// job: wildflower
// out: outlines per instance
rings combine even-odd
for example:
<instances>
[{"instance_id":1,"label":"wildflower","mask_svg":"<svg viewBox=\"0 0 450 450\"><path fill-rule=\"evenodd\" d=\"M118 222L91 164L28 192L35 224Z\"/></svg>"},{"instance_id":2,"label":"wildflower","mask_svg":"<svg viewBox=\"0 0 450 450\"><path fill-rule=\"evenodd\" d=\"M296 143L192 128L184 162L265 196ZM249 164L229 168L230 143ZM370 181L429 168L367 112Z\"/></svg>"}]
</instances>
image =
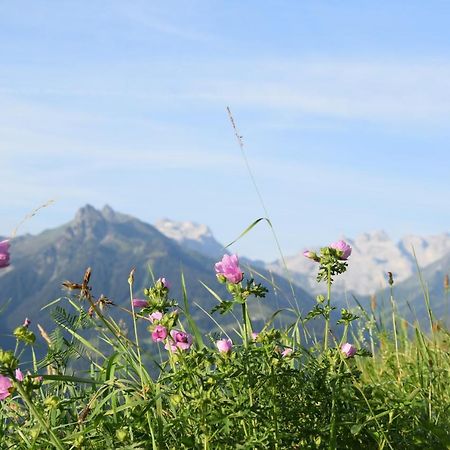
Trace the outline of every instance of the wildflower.
<instances>
[{"instance_id":1,"label":"wildflower","mask_svg":"<svg viewBox=\"0 0 450 450\"><path fill-rule=\"evenodd\" d=\"M167 328L161 325L157 325L159 326L156 326L152 333L152 340L155 342L161 342L165 340L168 335L168 333Z\"/></svg>"},{"instance_id":2,"label":"wildflower","mask_svg":"<svg viewBox=\"0 0 450 450\"><path fill-rule=\"evenodd\" d=\"M132 301L134 309L135 308L144 308L144 307L148 306L148 304L147 300L137 299L133 299Z\"/></svg>"},{"instance_id":3,"label":"wildflower","mask_svg":"<svg viewBox=\"0 0 450 450\"><path fill-rule=\"evenodd\" d=\"M151 314L150 314L149 318L152 323L154 323L156 321L160 321L162 319L163 315L163 313L159 311L156 311Z\"/></svg>"},{"instance_id":4,"label":"wildflower","mask_svg":"<svg viewBox=\"0 0 450 450\"><path fill-rule=\"evenodd\" d=\"M171 341L167 342L165 348L173 352L179 349L184 350L188 350L191 346L193 341L192 336L187 333L181 331L175 330L170 331Z\"/></svg>"},{"instance_id":5,"label":"wildflower","mask_svg":"<svg viewBox=\"0 0 450 450\"><path fill-rule=\"evenodd\" d=\"M31 320L27 318L26 317L22 326L26 328L28 328L31 323Z\"/></svg>"},{"instance_id":6,"label":"wildflower","mask_svg":"<svg viewBox=\"0 0 450 450\"><path fill-rule=\"evenodd\" d=\"M341 346L341 352L348 358L352 357L356 354L357 350L353 345L349 343L346 343Z\"/></svg>"},{"instance_id":7,"label":"wildflower","mask_svg":"<svg viewBox=\"0 0 450 450\"><path fill-rule=\"evenodd\" d=\"M15 376L16 380L22 382L24 380L24 376L20 369L21 368L17 368L15 371Z\"/></svg>"},{"instance_id":8,"label":"wildflower","mask_svg":"<svg viewBox=\"0 0 450 450\"><path fill-rule=\"evenodd\" d=\"M237 254L229 255L225 254L221 261L215 264L215 270L218 276L224 276L229 283L237 284L241 282L243 278L243 274L239 266L239 262Z\"/></svg>"},{"instance_id":9,"label":"wildflower","mask_svg":"<svg viewBox=\"0 0 450 450\"><path fill-rule=\"evenodd\" d=\"M315 252L309 250L305 250L303 253L303 254L306 258L311 259L317 262L321 261L320 260L320 259Z\"/></svg>"},{"instance_id":10,"label":"wildflower","mask_svg":"<svg viewBox=\"0 0 450 450\"><path fill-rule=\"evenodd\" d=\"M291 348L285 348L281 354L282 354L282 357L286 357L291 355L293 351L293 349Z\"/></svg>"},{"instance_id":11,"label":"wildflower","mask_svg":"<svg viewBox=\"0 0 450 450\"><path fill-rule=\"evenodd\" d=\"M217 341L216 340L216 345L220 353L227 353L227 354L231 352L232 348L233 345L231 340L229 339L222 339Z\"/></svg>"},{"instance_id":12,"label":"wildflower","mask_svg":"<svg viewBox=\"0 0 450 450\"><path fill-rule=\"evenodd\" d=\"M252 332L251 335L251 337L252 341L256 341L259 335L260 334L256 332Z\"/></svg>"},{"instance_id":13,"label":"wildflower","mask_svg":"<svg viewBox=\"0 0 450 450\"><path fill-rule=\"evenodd\" d=\"M10 245L8 240L5 240L0 242L0 268L4 268L10 265L10 258L9 249Z\"/></svg>"},{"instance_id":14,"label":"wildflower","mask_svg":"<svg viewBox=\"0 0 450 450\"><path fill-rule=\"evenodd\" d=\"M171 288L171 284L165 279L167 278L162 277L157 280L157 283L161 283L163 287L169 290Z\"/></svg>"},{"instance_id":15,"label":"wildflower","mask_svg":"<svg viewBox=\"0 0 450 450\"><path fill-rule=\"evenodd\" d=\"M11 394L10 389L12 388L12 384L11 380L7 377L0 375L0 401L5 399L6 398Z\"/></svg>"},{"instance_id":16,"label":"wildflower","mask_svg":"<svg viewBox=\"0 0 450 450\"><path fill-rule=\"evenodd\" d=\"M352 247L344 241L342 240L341 240L334 243L330 244L330 248L336 249L337 250L341 252L340 259L343 260L347 260L349 256L350 256L352 251Z\"/></svg>"}]
</instances>

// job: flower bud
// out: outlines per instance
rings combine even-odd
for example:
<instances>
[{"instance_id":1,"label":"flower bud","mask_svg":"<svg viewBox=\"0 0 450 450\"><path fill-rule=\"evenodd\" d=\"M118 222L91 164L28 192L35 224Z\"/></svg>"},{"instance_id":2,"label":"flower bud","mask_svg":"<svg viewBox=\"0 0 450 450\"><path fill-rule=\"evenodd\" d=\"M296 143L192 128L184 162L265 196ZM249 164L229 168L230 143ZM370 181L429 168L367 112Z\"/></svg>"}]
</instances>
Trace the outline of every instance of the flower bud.
<instances>
[{"instance_id":1,"label":"flower bud","mask_svg":"<svg viewBox=\"0 0 450 450\"><path fill-rule=\"evenodd\" d=\"M18 361L16 357L14 355L12 351L6 351L0 350L0 366L2 366L7 369L11 370L15 370L16 369L18 365Z\"/></svg>"},{"instance_id":2,"label":"flower bud","mask_svg":"<svg viewBox=\"0 0 450 450\"><path fill-rule=\"evenodd\" d=\"M161 288L161 287L167 289L168 291L171 287L171 284L165 279L167 278L162 277L157 280L157 286ZM159 283L160 286L158 286Z\"/></svg>"},{"instance_id":3,"label":"flower bud","mask_svg":"<svg viewBox=\"0 0 450 450\"><path fill-rule=\"evenodd\" d=\"M309 259L313 260L317 262L320 262L320 258L318 256L315 252L309 250L305 250L303 253L304 256Z\"/></svg>"},{"instance_id":4,"label":"flower bud","mask_svg":"<svg viewBox=\"0 0 450 450\"><path fill-rule=\"evenodd\" d=\"M351 358L352 357L356 354L357 350L353 345L349 343L346 343L341 346L341 351L347 358Z\"/></svg>"},{"instance_id":5,"label":"flower bud","mask_svg":"<svg viewBox=\"0 0 450 450\"><path fill-rule=\"evenodd\" d=\"M116 437L119 442L125 442L128 437L128 432L126 428L121 428L116 430Z\"/></svg>"},{"instance_id":6,"label":"flower bud","mask_svg":"<svg viewBox=\"0 0 450 450\"><path fill-rule=\"evenodd\" d=\"M143 308L149 305L147 300L137 299L133 299L132 301L134 309L135 308Z\"/></svg>"},{"instance_id":7,"label":"flower bud","mask_svg":"<svg viewBox=\"0 0 450 450\"><path fill-rule=\"evenodd\" d=\"M222 339L217 341L216 340L216 345L220 353L224 353L228 354L231 353L231 352L233 345L231 340L229 339Z\"/></svg>"},{"instance_id":8,"label":"flower bud","mask_svg":"<svg viewBox=\"0 0 450 450\"><path fill-rule=\"evenodd\" d=\"M226 283L227 279L226 278L223 274L216 274L216 276L219 282L222 284Z\"/></svg>"}]
</instances>

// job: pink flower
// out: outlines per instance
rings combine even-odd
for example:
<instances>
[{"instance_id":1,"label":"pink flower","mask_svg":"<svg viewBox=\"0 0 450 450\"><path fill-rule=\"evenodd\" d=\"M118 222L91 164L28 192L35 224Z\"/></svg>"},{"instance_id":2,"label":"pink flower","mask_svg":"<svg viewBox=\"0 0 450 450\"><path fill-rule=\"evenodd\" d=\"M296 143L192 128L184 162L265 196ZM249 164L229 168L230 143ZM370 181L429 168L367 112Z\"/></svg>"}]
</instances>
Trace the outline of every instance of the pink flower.
<instances>
[{"instance_id":1,"label":"pink flower","mask_svg":"<svg viewBox=\"0 0 450 450\"><path fill-rule=\"evenodd\" d=\"M168 335L167 327L166 329L163 325L160 325L156 326L151 335L152 335L152 340L155 342L161 342L165 340Z\"/></svg>"},{"instance_id":2,"label":"pink flower","mask_svg":"<svg viewBox=\"0 0 450 450\"><path fill-rule=\"evenodd\" d=\"M175 330L171 330L170 335L172 340L168 342L165 347L167 350L171 350L173 352L179 349L184 350L188 350L191 346L193 341L192 336L187 333L181 331Z\"/></svg>"},{"instance_id":3,"label":"pink flower","mask_svg":"<svg viewBox=\"0 0 450 450\"><path fill-rule=\"evenodd\" d=\"M10 245L8 240L5 240L0 242L0 268L4 268L10 265L10 258L9 249Z\"/></svg>"},{"instance_id":4,"label":"pink flower","mask_svg":"<svg viewBox=\"0 0 450 450\"><path fill-rule=\"evenodd\" d=\"M348 358L352 357L356 354L357 350L353 345L349 343L346 343L341 346L341 352Z\"/></svg>"},{"instance_id":5,"label":"pink flower","mask_svg":"<svg viewBox=\"0 0 450 450\"><path fill-rule=\"evenodd\" d=\"M137 299L133 299L132 301L134 309L135 308L143 308L149 305L147 300Z\"/></svg>"},{"instance_id":6,"label":"pink flower","mask_svg":"<svg viewBox=\"0 0 450 450\"><path fill-rule=\"evenodd\" d=\"M152 323L154 323L156 321L160 321L162 319L163 315L163 313L159 311L156 311L151 314L150 314L149 318Z\"/></svg>"},{"instance_id":7,"label":"pink flower","mask_svg":"<svg viewBox=\"0 0 450 450\"><path fill-rule=\"evenodd\" d=\"M11 393L10 392L11 387L12 389L12 384L11 380L7 377L0 375L0 401L3 400L8 397Z\"/></svg>"},{"instance_id":8,"label":"pink flower","mask_svg":"<svg viewBox=\"0 0 450 450\"><path fill-rule=\"evenodd\" d=\"M216 345L220 353L230 353L232 349L233 345L231 340L229 339L222 339L217 341L216 340Z\"/></svg>"},{"instance_id":9,"label":"pink flower","mask_svg":"<svg viewBox=\"0 0 450 450\"><path fill-rule=\"evenodd\" d=\"M23 325L22 326L26 328L28 328L31 323L31 319L30 321L27 317L24 321Z\"/></svg>"},{"instance_id":10,"label":"pink flower","mask_svg":"<svg viewBox=\"0 0 450 450\"><path fill-rule=\"evenodd\" d=\"M243 278L243 274L239 266L239 262L237 254L229 255L225 254L221 261L215 264L215 270L218 275L222 275L231 283L236 284L241 282Z\"/></svg>"},{"instance_id":11,"label":"pink flower","mask_svg":"<svg viewBox=\"0 0 450 450\"><path fill-rule=\"evenodd\" d=\"M309 250L305 250L303 253L303 255L307 258L315 261L318 262L320 261L320 259L315 252Z\"/></svg>"},{"instance_id":12,"label":"pink flower","mask_svg":"<svg viewBox=\"0 0 450 450\"><path fill-rule=\"evenodd\" d=\"M15 371L15 376L16 380L20 381L21 383L24 379L24 376L20 369L21 368L17 368Z\"/></svg>"},{"instance_id":13,"label":"pink flower","mask_svg":"<svg viewBox=\"0 0 450 450\"><path fill-rule=\"evenodd\" d=\"M334 243L330 244L330 247L337 250L341 252L340 259L343 260L347 260L349 256L350 256L352 251L352 247L344 241L342 240L341 240Z\"/></svg>"},{"instance_id":14,"label":"pink flower","mask_svg":"<svg viewBox=\"0 0 450 450\"><path fill-rule=\"evenodd\" d=\"M251 336L252 341L256 341L257 337L258 339L259 333L255 332L254 331L253 333L252 331Z\"/></svg>"},{"instance_id":15,"label":"pink flower","mask_svg":"<svg viewBox=\"0 0 450 450\"><path fill-rule=\"evenodd\" d=\"M162 277L157 280L157 284L159 281L163 286L164 288L169 289L171 288L171 284L165 279L167 278Z\"/></svg>"},{"instance_id":16,"label":"pink flower","mask_svg":"<svg viewBox=\"0 0 450 450\"><path fill-rule=\"evenodd\" d=\"M281 354L282 354L282 357L286 357L290 355L293 351L293 349L291 348L285 348Z\"/></svg>"}]
</instances>

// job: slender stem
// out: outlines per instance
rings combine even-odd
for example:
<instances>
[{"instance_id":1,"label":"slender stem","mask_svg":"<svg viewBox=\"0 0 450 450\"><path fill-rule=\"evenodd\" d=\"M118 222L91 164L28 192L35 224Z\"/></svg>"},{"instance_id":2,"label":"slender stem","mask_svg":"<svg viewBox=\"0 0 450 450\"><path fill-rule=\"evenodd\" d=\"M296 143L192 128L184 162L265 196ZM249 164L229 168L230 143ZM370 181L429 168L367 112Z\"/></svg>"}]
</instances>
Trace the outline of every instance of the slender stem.
<instances>
[{"instance_id":1,"label":"slender stem","mask_svg":"<svg viewBox=\"0 0 450 450\"><path fill-rule=\"evenodd\" d=\"M277 449L279 448L280 439L279 434L278 416L276 406L276 391L275 380L274 367L271 365L270 369L271 373L272 394L273 410L273 420L275 424L275 441L274 448Z\"/></svg>"},{"instance_id":2,"label":"slender stem","mask_svg":"<svg viewBox=\"0 0 450 450\"><path fill-rule=\"evenodd\" d=\"M21 384L20 382L15 382L15 386L17 389L23 400L26 404L32 414L43 428L44 428L49 435L55 447L59 450L64 450L64 447L60 440L48 425L45 421L40 413L34 405L28 394Z\"/></svg>"},{"instance_id":3,"label":"slender stem","mask_svg":"<svg viewBox=\"0 0 450 450\"><path fill-rule=\"evenodd\" d=\"M326 351L328 348L328 338L329 330L330 314L331 292L331 266L327 266L327 309L325 325L324 336L324 350Z\"/></svg>"},{"instance_id":4,"label":"slender stem","mask_svg":"<svg viewBox=\"0 0 450 450\"><path fill-rule=\"evenodd\" d=\"M397 366L397 377L400 378L400 363L399 358L398 339L396 321L396 310L395 303L393 295L393 289L391 285L390 292L390 298L392 313L392 320L394 336L395 348L396 352Z\"/></svg>"},{"instance_id":5,"label":"slender stem","mask_svg":"<svg viewBox=\"0 0 450 450\"><path fill-rule=\"evenodd\" d=\"M242 302L242 312L244 327L244 337L243 341L244 343L244 347L247 347L248 345L248 335L247 316L247 305L245 301L243 304Z\"/></svg>"},{"instance_id":6,"label":"slender stem","mask_svg":"<svg viewBox=\"0 0 450 450\"><path fill-rule=\"evenodd\" d=\"M332 387L332 402L331 406L330 429L330 439L328 449L331 450L335 450L337 447L337 439L336 416L336 383L338 382L338 378L333 381ZM333 357L331 368L332 372L336 372L336 359L337 358ZM340 373L342 365L342 361L341 361L338 368L337 372Z\"/></svg>"},{"instance_id":7,"label":"slender stem","mask_svg":"<svg viewBox=\"0 0 450 450\"><path fill-rule=\"evenodd\" d=\"M129 283L130 298L132 313L133 324L134 330L136 347L138 359L141 383L142 391L143 398L146 399L146 395L144 381L143 377L142 360L140 350L138 334L137 329L137 322L134 308L133 299L133 292L132 283Z\"/></svg>"}]
</instances>

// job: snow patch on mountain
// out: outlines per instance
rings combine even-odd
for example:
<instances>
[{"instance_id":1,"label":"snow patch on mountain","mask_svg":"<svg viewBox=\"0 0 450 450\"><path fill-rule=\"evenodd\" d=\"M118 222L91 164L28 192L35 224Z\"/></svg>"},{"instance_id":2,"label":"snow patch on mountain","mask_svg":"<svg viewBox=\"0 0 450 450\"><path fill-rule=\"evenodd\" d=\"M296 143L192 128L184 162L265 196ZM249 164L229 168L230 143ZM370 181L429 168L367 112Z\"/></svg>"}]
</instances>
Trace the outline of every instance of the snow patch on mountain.
<instances>
[{"instance_id":1,"label":"snow patch on mountain","mask_svg":"<svg viewBox=\"0 0 450 450\"><path fill-rule=\"evenodd\" d=\"M214 237L210 228L205 225L189 221L175 221L165 218L157 221L154 225L158 230L167 237L176 241L181 245L195 251L212 258L220 258L225 252L224 248Z\"/></svg>"}]
</instances>

